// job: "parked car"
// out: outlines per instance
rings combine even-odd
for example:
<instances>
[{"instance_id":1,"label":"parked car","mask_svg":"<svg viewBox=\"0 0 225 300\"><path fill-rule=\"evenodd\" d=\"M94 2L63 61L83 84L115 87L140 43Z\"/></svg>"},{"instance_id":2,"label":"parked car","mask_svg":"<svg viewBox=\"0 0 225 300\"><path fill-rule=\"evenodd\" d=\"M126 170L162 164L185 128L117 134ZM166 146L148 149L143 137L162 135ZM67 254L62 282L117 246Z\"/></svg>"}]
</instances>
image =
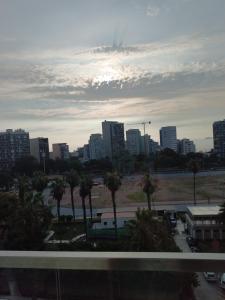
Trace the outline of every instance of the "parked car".
<instances>
[{"instance_id":1,"label":"parked car","mask_svg":"<svg viewBox=\"0 0 225 300\"><path fill-rule=\"evenodd\" d=\"M204 272L204 276L207 281L209 282L213 282L217 281L217 278L216 273L212 272Z\"/></svg>"},{"instance_id":2,"label":"parked car","mask_svg":"<svg viewBox=\"0 0 225 300\"><path fill-rule=\"evenodd\" d=\"M225 273L223 273L220 280L220 284L221 288L225 290Z\"/></svg>"}]
</instances>

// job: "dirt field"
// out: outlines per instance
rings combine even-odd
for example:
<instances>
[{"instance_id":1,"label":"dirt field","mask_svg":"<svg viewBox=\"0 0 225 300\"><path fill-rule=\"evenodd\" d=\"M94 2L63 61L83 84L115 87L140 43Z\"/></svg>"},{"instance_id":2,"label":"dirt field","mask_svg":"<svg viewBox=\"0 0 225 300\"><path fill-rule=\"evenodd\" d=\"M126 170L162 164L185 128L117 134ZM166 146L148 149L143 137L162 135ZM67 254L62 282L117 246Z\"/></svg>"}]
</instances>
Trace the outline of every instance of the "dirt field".
<instances>
[{"instance_id":1,"label":"dirt field","mask_svg":"<svg viewBox=\"0 0 225 300\"><path fill-rule=\"evenodd\" d=\"M189 176L178 177L163 177L155 178L157 186L157 189L153 196L153 201L189 201L193 201L193 178ZM214 200L221 200L225 198L225 176L217 175L219 176L214 176L196 177L196 200L205 200L213 203ZM128 179L123 179L122 184L116 195L117 204L121 207L137 203L146 203L145 193L143 193L141 184L142 178L141 176L135 176ZM107 188L103 185L98 186L94 186L92 191L93 207L99 208L100 207L111 207L111 195ZM68 187L63 198L62 205L66 207L70 207L70 192ZM74 196L76 207L81 207L81 202L78 189L75 189Z\"/></svg>"}]
</instances>

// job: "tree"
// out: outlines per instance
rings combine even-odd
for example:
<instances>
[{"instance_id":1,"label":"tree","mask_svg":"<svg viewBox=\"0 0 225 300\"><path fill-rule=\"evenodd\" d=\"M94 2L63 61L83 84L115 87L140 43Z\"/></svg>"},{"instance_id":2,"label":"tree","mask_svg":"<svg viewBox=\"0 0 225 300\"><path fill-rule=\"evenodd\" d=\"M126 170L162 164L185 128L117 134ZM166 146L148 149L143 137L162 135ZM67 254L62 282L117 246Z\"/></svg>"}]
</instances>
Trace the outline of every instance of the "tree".
<instances>
[{"instance_id":1,"label":"tree","mask_svg":"<svg viewBox=\"0 0 225 300\"><path fill-rule=\"evenodd\" d=\"M194 205L196 205L196 175L199 171L199 163L195 160L191 159L188 164L189 171L190 170L193 174L193 195Z\"/></svg>"},{"instance_id":2,"label":"tree","mask_svg":"<svg viewBox=\"0 0 225 300\"><path fill-rule=\"evenodd\" d=\"M75 220L75 214L74 197L74 190L76 186L78 186L80 179L78 174L77 171L73 170L69 170L71 171L66 174L66 180L70 187L71 198L71 202L73 217L74 222Z\"/></svg>"},{"instance_id":3,"label":"tree","mask_svg":"<svg viewBox=\"0 0 225 300\"><path fill-rule=\"evenodd\" d=\"M146 194L147 198L148 205L148 209L151 210L151 202L152 198L151 200L152 195L155 191L155 185L153 184L149 174L146 174L143 179L143 192Z\"/></svg>"},{"instance_id":4,"label":"tree","mask_svg":"<svg viewBox=\"0 0 225 300\"><path fill-rule=\"evenodd\" d=\"M3 172L3 170L0 174L0 189L4 190L4 191L8 192L13 184L13 179L11 175L7 172Z\"/></svg>"},{"instance_id":5,"label":"tree","mask_svg":"<svg viewBox=\"0 0 225 300\"><path fill-rule=\"evenodd\" d=\"M87 225L86 208L85 199L88 195L89 193L89 189L86 177L82 177L80 183L80 188L79 193L82 200L83 217L84 224L86 236L87 239L87 233L88 235L87 229Z\"/></svg>"},{"instance_id":6,"label":"tree","mask_svg":"<svg viewBox=\"0 0 225 300\"><path fill-rule=\"evenodd\" d=\"M51 222L52 215L49 208L44 206L39 194L33 195L34 194L26 191L23 201L20 200L17 195L9 193L0 193L0 225L2 229L1 234L2 248L10 250L42 250L44 246L44 238L46 237L46 233Z\"/></svg>"},{"instance_id":7,"label":"tree","mask_svg":"<svg viewBox=\"0 0 225 300\"><path fill-rule=\"evenodd\" d=\"M40 193L42 193L47 186L48 182L48 179L46 175L42 172L35 172L33 177L32 180L32 185L33 189Z\"/></svg>"},{"instance_id":8,"label":"tree","mask_svg":"<svg viewBox=\"0 0 225 300\"><path fill-rule=\"evenodd\" d=\"M25 176L20 176L20 178L19 176L17 180L18 186L18 192L19 198L21 202L24 202L25 198L25 194L30 190L30 187L29 178Z\"/></svg>"},{"instance_id":9,"label":"tree","mask_svg":"<svg viewBox=\"0 0 225 300\"><path fill-rule=\"evenodd\" d=\"M111 192L111 196L113 205L114 218L115 232L115 237L118 238L117 222L116 205L116 200L115 198L116 192L119 188L121 185L121 181L119 175L115 172L110 172L112 173L107 173L105 179L105 184L110 191Z\"/></svg>"},{"instance_id":10,"label":"tree","mask_svg":"<svg viewBox=\"0 0 225 300\"><path fill-rule=\"evenodd\" d=\"M90 213L91 219L91 223L92 221L93 214L92 203L92 193L93 181L91 177L89 176L88 175L86 179L87 181L88 191L89 203Z\"/></svg>"},{"instance_id":11,"label":"tree","mask_svg":"<svg viewBox=\"0 0 225 300\"><path fill-rule=\"evenodd\" d=\"M63 195L65 191L65 184L63 180L58 178L56 178L53 182L51 187L52 189L52 193L53 197L57 202L57 210L58 222L60 219L60 206Z\"/></svg>"},{"instance_id":12,"label":"tree","mask_svg":"<svg viewBox=\"0 0 225 300\"><path fill-rule=\"evenodd\" d=\"M149 209L145 209L141 210L139 209L136 214L136 219L129 222L128 227L130 234L130 250L137 251L179 251L173 239L170 235L168 230L166 224L161 221L155 217L154 217L153 213Z\"/></svg>"},{"instance_id":13,"label":"tree","mask_svg":"<svg viewBox=\"0 0 225 300\"><path fill-rule=\"evenodd\" d=\"M15 172L19 174L20 175L32 176L35 171L38 171L39 167L39 166L38 162L36 158L32 156L27 156L19 159L15 162Z\"/></svg>"}]
</instances>

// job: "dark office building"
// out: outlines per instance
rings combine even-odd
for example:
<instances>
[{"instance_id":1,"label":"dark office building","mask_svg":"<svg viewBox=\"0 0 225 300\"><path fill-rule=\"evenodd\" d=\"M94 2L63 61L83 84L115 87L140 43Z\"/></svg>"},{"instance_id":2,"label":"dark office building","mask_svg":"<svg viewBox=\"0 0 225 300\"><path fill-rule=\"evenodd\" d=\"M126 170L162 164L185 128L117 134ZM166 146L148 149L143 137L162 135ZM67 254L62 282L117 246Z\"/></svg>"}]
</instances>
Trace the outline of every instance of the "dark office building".
<instances>
[{"instance_id":1,"label":"dark office building","mask_svg":"<svg viewBox=\"0 0 225 300\"><path fill-rule=\"evenodd\" d=\"M114 158L119 156L125 149L124 129L124 125L125 124L114 121L103 121L102 124L103 142L104 144L105 156L112 160Z\"/></svg>"},{"instance_id":2,"label":"dark office building","mask_svg":"<svg viewBox=\"0 0 225 300\"><path fill-rule=\"evenodd\" d=\"M23 157L30 155L29 133L21 129L18 129L14 131L12 129L8 129L4 132L0 132L0 169L11 169L15 164L16 160L17 160Z\"/></svg>"},{"instance_id":3,"label":"dark office building","mask_svg":"<svg viewBox=\"0 0 225 300\"><path fill-rule=\"evenodd\" d=\"M215 153L217 153L221 158L225 158L225 120L221 121L218 121L213 123L213 131L214 149Z\"/></svg>"},{"instance_id":4,"label":"dark office building","mask_svg":"<svg viewBox=\"0 0 225 300\"><path fill-rule=\"evenodd\" d=\"M48 138L40 137L36 138L30 139L30 151L31 155L35 157L38 161L39 163L43 163L44 161L49 160L49 143Z\"/></svg>"}]
</instances>

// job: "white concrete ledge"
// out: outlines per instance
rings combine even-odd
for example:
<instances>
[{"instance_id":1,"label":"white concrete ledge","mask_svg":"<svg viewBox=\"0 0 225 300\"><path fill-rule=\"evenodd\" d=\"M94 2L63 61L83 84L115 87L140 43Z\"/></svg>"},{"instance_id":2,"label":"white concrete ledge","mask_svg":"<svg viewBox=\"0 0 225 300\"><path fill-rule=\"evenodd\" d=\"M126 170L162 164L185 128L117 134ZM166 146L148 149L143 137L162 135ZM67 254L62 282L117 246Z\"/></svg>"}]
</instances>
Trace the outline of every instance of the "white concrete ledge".
<instances>
[{"instance_id":1,"label":"white concrete ledge","mask_svg":"<svg viewBox=\"0 0 225 300\"><path fill-rule=\"evenodd\" d=\"M209 253L188 253L142 252L68 252L42 251L0 251L0 268L14 268L47 269L93 270L125 270L148 271L170 271L191 272L204 271L225 272L225 254Z\"/></svg>"}]
</instances>

